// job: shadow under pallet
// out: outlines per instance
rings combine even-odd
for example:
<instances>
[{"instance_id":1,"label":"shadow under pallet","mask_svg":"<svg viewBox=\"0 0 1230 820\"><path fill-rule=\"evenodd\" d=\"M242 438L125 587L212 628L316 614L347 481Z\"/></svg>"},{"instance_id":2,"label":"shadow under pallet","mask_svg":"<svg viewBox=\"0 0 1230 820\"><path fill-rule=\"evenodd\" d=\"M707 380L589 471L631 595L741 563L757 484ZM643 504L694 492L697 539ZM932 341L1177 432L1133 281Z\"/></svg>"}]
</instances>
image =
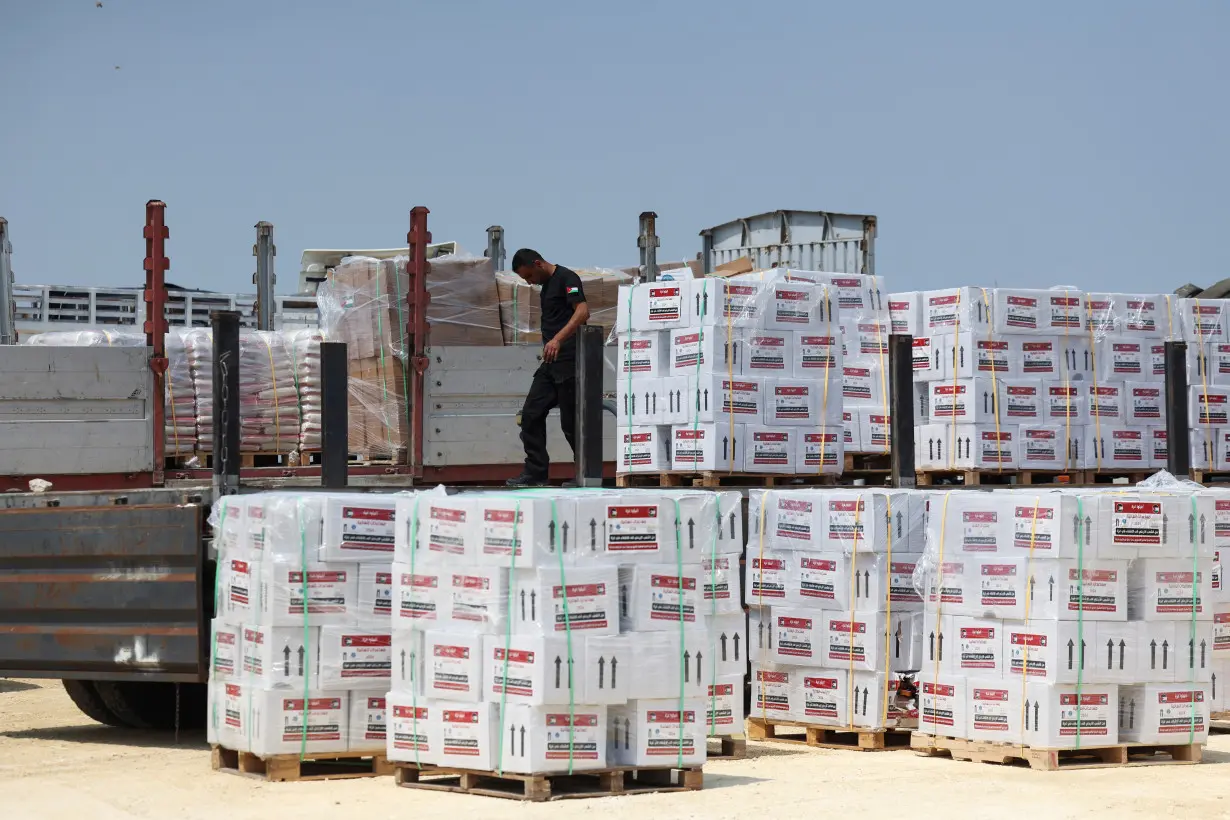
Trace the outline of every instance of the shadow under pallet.
<instances>
[{"instance_id":1,"label":"shadow under pallet","mask_svg":"<svg viewBox=\"0 0 1230 820\"><path fill-rule=\"evenodd\" d=\"M955 760L987 763L1024 765L1030 768L1045 771L1132 766L1197 764L1201 762L1203 747L1198 744L1168 745L1146 744L1121 744L1110 746L1075 749L1048 749L1012 744L915 734L911 742L912 748L923 756L947 756Z\"/></svg>"},{"instance_id":2,"label":"shadow under pallet","mask_svg":"<svg viewBox=\"0 0 1230 820\"><path fill-rule=\"evenodd\" d=\"M703 788L703 772L701 767L686 768L656 767L649 768L619 767L568 774L526 774L433 767L420 768L413 765L395 765L394 777L396 785L407 788L450 792L534 802L661 792L697 791Z\"/></svg>"}]
</instances>

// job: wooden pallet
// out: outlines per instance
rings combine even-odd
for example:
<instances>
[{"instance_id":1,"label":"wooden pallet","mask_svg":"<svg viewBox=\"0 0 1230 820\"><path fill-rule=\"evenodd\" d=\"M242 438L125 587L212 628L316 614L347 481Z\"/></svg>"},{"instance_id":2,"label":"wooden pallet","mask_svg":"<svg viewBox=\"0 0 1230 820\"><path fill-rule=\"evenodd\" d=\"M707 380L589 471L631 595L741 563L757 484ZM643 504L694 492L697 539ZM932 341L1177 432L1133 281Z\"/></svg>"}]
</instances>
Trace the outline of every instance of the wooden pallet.
<instances>
[{"instance_id":1,"label":"wooden pallet","mask_svg":"<svg viewBox=\"0 0 1230 820\"><path fill-rule=\"evenodd\" d=\"M616 476L616 487L692 487L713 488L815 486L834 486L839 484L842 477L837 475L749 473L717 471L665 471L658 473L621 473Z\"/></svg>"},{"instance_id":2,"label":"wooden pallet","mask_svg":"<svg viewBox=\"0 0 1230 820\"><path fill-rule=\"evenodd\" d=\"M939 470L928 470L916 472L916 484L920 487L942 486L946 484L953 484L971 487L976 486L1040 486L1051 485L1080 486L1087 483L1086 472L1081 470L1060 472L1053 471Z\"/></svg>"},{"instance_id":3,"label":"wooden pallet","mask_svg":"<svg viewBox=\"0 0 1230 820\"><path fill-rule=\"evenodd\" d=\"M1210 715L1210 733L1225 733L1230 732L1230 712L1217 712Z\"/></svg>"},{"instance_id":4,"label":"wooden pallet","mask_svg":"<svg viewBox=\"0 0 1230 820\"><path fill-rule=\"evenodd\" d=\"M568 774L526 774L446 768L394 765L394 777L396 785L408 788L451 792L535 802L658 792L696 791L703 788L703 772L701 767L687 768L651 768L619 767Z\"/></svg>"},{"instance_id":5,"label":"wooden pallet","mask_svg":"<svg viewBox=\"0 0 1230 820\"><path fill-rule=\"evenodd\" d=\"M912 747L923 756L947 756L955 760L1000 764L1023 764L1033 769L1048 771L1129 766L1194 764L1201 762L1203 746L1198 744L1184 745L1123 744L1113 746L1072 749L1047 749L1011 744L915 734L912 739Z\"/></svg>"},{"instance_id":6,"label":"wooden pallet","mask_svg":"<svg viewBox=\"0 0 1230 820\"><path fill-rule=\"evenodd\" d=\"M300 451L297 465L292 463L291 453L257 452L241 452L240 457L240 469L319 466L321 464L320 451ZM215 457L213 452L196 452L166 457L165 470L212 469ZM363 453L349 453L347 462L352 466L372 466L405 464L404 460L398 461L385 454L370 455ZM193 467L188 464L195 460Z\"/></svg>"},{"instance_id":7,"label":"wooden pallet","mask_svg":"<svg viewBox=\"0 0 1230 820\"><path fill-rule=\"evenodd\" d=\"M252 753L234 750L214 745L211 756L212 770L273 782L337 780L393 775L393 768L384 753L308 753L301 758L299 754L284 754L263 757Z\"/></svg>"},{"instance_id":8,"label":"wooden pallet","mask_svg":"<svg viewBox=\"0 0 1230 820\"><path fill-rule=\"evenodd\" d=\"M747 721L749 739L755 741L768 741L809 746L815 748L843 749L855 751L889 751L909 748L911 733L910 729L874 729L855 727L834 727L787 721L780 721L749 717Z\"/></svg>"},{"instance_id":9,"label":"wooden pallet","mask_svg":"<svg viewBox=\"0 0 1230 820\"><path fill-rule=\"evenodd\" d=\"M1216 471L1192 470L1190 474L1191 479L1197 483L1213 485L1230 483L1230 472Z\"/></svg>"},{"instance_id":10,"label":"wooden pallet","mask_svg":"<svg viewBox=\"0 0 1230 820\"><path fill-rule=\"evenodd\" d=\"M747 753L746 748L746 735L735 735L713 736L708 738L707 760L729 760L744 759Z\"/></svg>"}]
</instances>

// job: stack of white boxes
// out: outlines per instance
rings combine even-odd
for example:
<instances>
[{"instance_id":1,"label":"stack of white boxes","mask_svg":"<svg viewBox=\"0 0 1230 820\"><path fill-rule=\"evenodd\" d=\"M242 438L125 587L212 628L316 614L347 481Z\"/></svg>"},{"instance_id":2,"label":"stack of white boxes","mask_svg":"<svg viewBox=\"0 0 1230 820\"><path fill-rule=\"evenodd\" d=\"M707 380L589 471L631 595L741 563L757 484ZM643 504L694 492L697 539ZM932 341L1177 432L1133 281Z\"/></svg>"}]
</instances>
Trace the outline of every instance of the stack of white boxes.
<instances>
[{"instance_id":1,"label":"stack of white boxes","mask_svg":"<svg viewBox=\"0 0 1230 820\"><path fill-rule=\"evenodd\" d=\"M931 496L927 531L927 549L916 581L925 598L924 655L919 680L919 733L1058 749L1145 743L1181 745L1206 741L1210 713L1223 698L1225 661L1220 661L1214 614L1227 611L1216 555L1217 493L1166 492L1135 488L1122 492L1071 491L957 491Z\"/></svg>"},{"instance_id":2,"label":"stack of white boxes","mask_svg":"<svg viewBox=\"0 0 1230 820\"><path fill-rule=\"evenodd\" d=\"M752 493L749 502L749 532L747 556L749 631L752 642L752 694L750 716L755 719L845 727L886 728L912 726L915 715L909 702L897 699L900 674L920 669L922 657L922 598L912 585L915 566L924 547L925 492L850 489L846 490L771 490Z\"/></svg>"},{"instance_id":3,"label":"stack of white boxes","mask_svg":"<svg viewBox=\"0 0 1230 820\"><path fill-rule=\"evenodd\" d=\"M618 307L618 472L660 472L664 470L840 474L851 441L858 436L857 423L843 423L843 361L840 331L847 312L838 310L843 291L829 282L835 275L777 269L728 279L712 277L621 286ZM859 299L870 300L859 288L852 289Z\"/></svg>"},{"instance_id":4,"label":"stack of white boxes","mask_svg":"<svg viewBox=\"0 0 1230 820\"><path fill-rule=\"evenodd\" d=\"M380 753L385 749L386 695L390 685L392 562L395 530L395 495L277 493L223 497L212 512L218 566L216 616L212 624L208 726L210 743L262 755L335 752Z\"/></svg>"},{"instance_id":5,"label":"stack of white boxes","mask_svg":"<svg viewBox=\"0 0 1230 820\"><path fill-rule=\"evenodd\" d=\"M388 699L391 723L387 746L389 759L409 764L524 773L554 773L620 766L697 766L705 761L706 736L742 732L747 641L738 561L745 541L739 493L655 490L606 491L552 490L448 495L434 492L404 498L399 504L392 612L393 677Z\"/></svg>"},{"instance_id":6,"label":"stack of white boxes","mask_svg":"<svg viewBox=\"0 0 1230 820\"><path fill-rule=\"evenodd\" d=\"M1188 341L1193 466L1207 468L1219 452L1230 466L1230 447L1215 448L1230 395L1230 334L1224 301L1179 299L1159 294L1092 293L1066 288L1042 290L967 287L955 289L894 294L888 297L893 331L914 335L916 463L921 470L1052 470L1143 471L1167 466L1164 341L1170 338ZM1223 346L1228 359L1224 376L1217 361Z\"/></svg>"}]
</instances>

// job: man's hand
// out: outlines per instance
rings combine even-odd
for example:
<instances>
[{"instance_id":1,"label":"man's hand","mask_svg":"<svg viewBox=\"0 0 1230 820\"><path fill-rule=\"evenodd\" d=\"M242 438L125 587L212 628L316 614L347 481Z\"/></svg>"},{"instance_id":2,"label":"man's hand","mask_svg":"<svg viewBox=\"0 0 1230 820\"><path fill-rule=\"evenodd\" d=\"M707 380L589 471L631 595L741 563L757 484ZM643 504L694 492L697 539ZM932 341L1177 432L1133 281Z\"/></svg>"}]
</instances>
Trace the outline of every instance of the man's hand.
<instances>
[{"instance_id":1,"label":"man's hand","mask_svg":"<svg viewBox=\"0 0 1230 820\"><path fill-rule=\"evenodd\" d=\"M543 358L546 363L554 362L558 356L560 348L560 343L555 339L553 339L545 345L543 353Z\"/></svg>"}]
</instances>

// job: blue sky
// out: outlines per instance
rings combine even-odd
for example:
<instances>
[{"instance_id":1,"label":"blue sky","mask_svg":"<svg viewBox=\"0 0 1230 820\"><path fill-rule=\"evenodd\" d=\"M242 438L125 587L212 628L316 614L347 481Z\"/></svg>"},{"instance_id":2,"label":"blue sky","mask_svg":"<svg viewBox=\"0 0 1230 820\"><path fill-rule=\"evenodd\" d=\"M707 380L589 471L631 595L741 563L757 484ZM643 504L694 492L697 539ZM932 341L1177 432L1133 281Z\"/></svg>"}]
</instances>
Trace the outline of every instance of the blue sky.
<instances>
[{"instance_id":1,"label":"blue sky","mask_svg":"<svg viewBox=\"0 0 1230 820\"><path fill-rule=\"evenodd\" d=\"M0 156L0 214L10 220L18 282L137 286L141 281L143 205L150 197L167 200L173 282L188 286L251 291L253 225L261 218L275 223L281 293L294 289L304 247L387 247L403 244L411 205L428 205L433 233L481 253L488 224L503 224L511 249L525 244L571 266L635 265L637 214L656 210L664 260L695 256L701 228L778 207L878 214L877 267L895 290L966 284L1071 284L1091 289L1160 290L1228 277L1225 237L1230 218L1230 115L1225 84L1230 76L1230 4L1214 0L1039 2L647 2L444 0L437 2L211 0L0 0L0 74L4 79Z\"/></svg>"}]
</instances>

